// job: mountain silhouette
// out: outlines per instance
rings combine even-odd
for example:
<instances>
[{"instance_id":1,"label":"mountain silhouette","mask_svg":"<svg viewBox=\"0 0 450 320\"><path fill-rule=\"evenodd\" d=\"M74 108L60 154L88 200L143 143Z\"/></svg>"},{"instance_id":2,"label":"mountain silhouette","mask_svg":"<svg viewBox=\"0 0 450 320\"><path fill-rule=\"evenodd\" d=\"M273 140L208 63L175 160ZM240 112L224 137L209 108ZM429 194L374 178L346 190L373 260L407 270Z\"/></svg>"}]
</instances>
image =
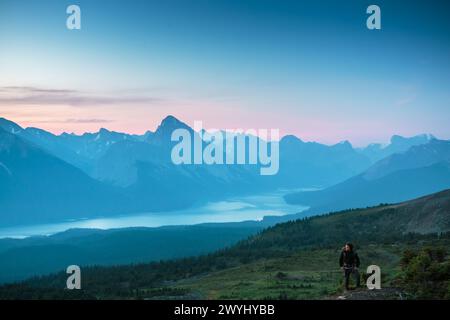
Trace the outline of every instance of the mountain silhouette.
<instances>
[{"instance_id":1,"label":"mountain silhouette","mask_svg":"<svg viewBox=\"0 0 450 320\"><path fill-rule=\"evenodd\" d=\"M0 145L9 146L14 153L2 149L0 164L0 177L3 183L1 187L0 202L6 212L0 219L6 223L30 223L40 218L40 222L62 219L132 212L142 212L179 209L205 202L233 196L281 189L318 187L327 189L317 192L302 193L285 197L290 201L307 205L333 209L347 206L372 204L388 201L400 201L445 187L446 165L448 142L438 140L428 134L409 138L393 136L388 146L372 144L365 148L355 148L347 141L331 145L303 141L295 136L285 136L280 141L280 168L278 174L273 176L261 176L258 165L174 165L171 159L171 151L176 141L171 141L171 135L174 130L182 128L199 137L199 133L171 114L163 119L155 131L148 131L141 135L116 132L103 128L97 132L78 135L69 133L57 135L38 128L24 128L9 120L0 117ZM25 189L33 200L26 205ZM28 157L21 157L19 149L27 150ZM425 183L421 184L412 178L422 176ZM18 163L11 161L15 151ZM388 155L374 164L374 159ZM52 161L58 164L53 167L47 164ZM203 149L211 142L203 141ZM384 183L399 188L385 187ZM32 203L36 206L34 211L30 209ZM25 164L34 169L28 171ZM262 143L267 143L259 138L255 138Z\"/></svg>"},{"instance_id":2,"label":"mountain silhouette","mask_svg":"<svg viewBox=\"0 0 450 320\"><path fill-rule=\"evenodd\" d=\"M8 225L34 223L40 223L44 221L61 221L69 218L79 218L110 213L118 213L124 210L122 204L123 198L119 191L103 184L91 178L79 169L54 156L16 135L0 129L0 199L1 209L0 222L2 226Z\"/></svg>"},{"instance_id":3,"label":"mountain silhouette","mask_svg":"<svg viewBox=\"0 0 450 320\"><path fill-rule=\"evenodd\" d=\"M403 201L445 189L450 187L450 141L433 139L428 143L414 146L404 153L394 154L377 162L364 172L343 182L322 190L290 194L285 197L287 201L293 203L300 203L311 206L310 212L327 211L376 205L380 203L389 203Z\"/></svg>"},{"instance_id":4,"label":"mountain silhouette","mask_svg":"<svg viewBox=\"0 0 450 320\"><path fill-rule=\"evenodd\" d=\"M392 136L388 145L384 146L378 143L373 143L364 148L359 148L358 151L362 154L366 156L373 162L380 160L395 153L399 153L407 151L411 147L418 145L425 144L437 138L430 134L422 134L411 137L404 137L397 135Z\"/></svg>"}]
</instances>

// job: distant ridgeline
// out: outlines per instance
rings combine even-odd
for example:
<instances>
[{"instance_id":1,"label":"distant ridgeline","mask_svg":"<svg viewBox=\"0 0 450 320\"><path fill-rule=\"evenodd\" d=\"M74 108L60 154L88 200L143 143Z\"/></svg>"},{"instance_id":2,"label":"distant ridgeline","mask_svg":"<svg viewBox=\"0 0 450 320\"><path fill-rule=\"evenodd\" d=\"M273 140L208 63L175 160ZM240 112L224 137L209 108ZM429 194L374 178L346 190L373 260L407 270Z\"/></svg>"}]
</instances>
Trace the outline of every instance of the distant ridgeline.
<instances>
[{"instance_id":1,"label":"distant ridgeline","mask_svg":"<svg viewBox=\"0 0 450 320\"><path fill-rule=\"evenodd\" d=\"M286 201L293 204L300 203L311 207L309 214L378 205L382 203L393 203L415 198L450 188L450 141L432 139L427 143L410 147L406 151L392 154L378 161L363 172L342 182L321 190L290 194L285 197Z\"/></svg>"},{"instance_id":2,"label":"distant ridgeline","mask_svg":"<svg viewBox=\"0 0 450 320\"><path fill-rule=\"evenodd\" d=\"M40 223L127 213L171 210L189 207L197 203L221 199L234 195L253 194L257 192L279 189L320 187L324 189L317 193L303 193L287 197L288 201L311 206L311 213L316 213L406 200L450 187L449 160L450 141L437 140L428 134L409 138L393 136L389 145L372 144L365 148L355 148L347 141L329 146L313 142L305 142L293 136L284 136L279 143L279 171L273 176L262 176L258 167L251 165L175 165L171 159L171 151L176 142L171 141L171 134L179 128L192 132L192 128L172 116L167 116L154 133L149 131L142 135L114 132L103 129L95 133L55 135L37 128L23 128L13 122L0 118L0 204L2 211L0 218L0 226Z\"/></svg>"}]
</instances>

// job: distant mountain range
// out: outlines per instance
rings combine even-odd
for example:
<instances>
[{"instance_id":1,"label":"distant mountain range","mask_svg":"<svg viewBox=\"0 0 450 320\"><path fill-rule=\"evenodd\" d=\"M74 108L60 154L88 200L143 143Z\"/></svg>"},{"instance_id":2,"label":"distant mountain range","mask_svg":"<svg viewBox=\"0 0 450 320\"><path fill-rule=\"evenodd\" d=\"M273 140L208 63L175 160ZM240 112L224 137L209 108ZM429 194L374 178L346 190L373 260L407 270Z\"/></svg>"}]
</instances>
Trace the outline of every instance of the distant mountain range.
<instances>
[{"instance_id":1,"label":"distant mountain range","mask_svg":"<svg viewBox=\"0 0 450 320\"><path fill-rule=\"evenodd\" d=\"M345 209L376 205L380 203L391 203L403 201L445 189L450 188L450 141L432 139L429 143L413 146L403 153L395 153L377 162L362 173L345 181L322 190L302 192L286 195L286 200L291 203L300 203L311 206L310 213Z\"/></svg>"},{"instance_id":2,"label":"distant mountain range","mask_svg":"<svg viewBox=\"0 0 450 320\"><path fill-rule=\"evenodd\" d=\"M54 221L63 219L67 217L76 218L81 218L95 214L100 215L108 213L119 213L126 208L121 207L125 200L123 193L115 187L109 186L91 178L79 169L52 155L33 144L29 143L18 136L0 129L0 221L2 225L14 225L26 223L40 223L44 221Z\"/></svg>"},{"instance_id":3,"label":"distant mountain range","mask_svg":"<svg viewBox=\"0 0 450 320\"><path fill-rule=\"evenodd\" d=\"M258 166L246 165L174 165L169 156L174 143L170 139L172 130L184 128L193 132L192 128L172 116L167 116L155 132L147 131L143 136L110 131L104 128L95 133L55 135L38 128L23 128L11 121L0 118L0 205L2 209L0 216L0 226L8 225L49 222L75 218L183 208L199 203L227 197L232 195L288 188L327 187L334 188L352 177L366 181L370 177L398 173L399 169L422 170L421 175L428 177L426 188L412 180L403 180L414 184L405 189L401 182L402 177L397 177L399 198L385 197L382 191L372 197L361 198L360 204L371 204L375 201L399 200L413 197L427 191L436 191L445 186L445 181L438 181L427 174L440 175L441 170L445 171L445 161L437 168L435 158L426 156L427 152L437 152L436 160L446 148L421 151L422 159L417 165L403 163L411 160L396 157L392 160L388 160L390 156L410 150L414 147L433 145L435 138L429 135L422 135L410 138L394 136L386 147L374 143L366 148L355 148L347 141L330 146L313 142L305 142L294 136L285 136L280 141L280 170L276 176L260 176ZM306 201L307 205L325 205L302 197L287 197L292 202ZM384 160L392 164L382 165ZM440 180L446 180L443 174Z\"/></svg>"},{"instance_id":4,"label":"distant mountain range","mask_svg":"<svg viewBox=\"0 0 450 320\"><path fill-rule=\"evenodd\" d=\"M392 136L389 144L383 145L378 143L374 143L370 144L366 147L357 149L357 151L366 156L373 162L375 162L392 154L396 153L400 153L406 151L411 147L418 145L425 144L432 140L436 139L433 135L427 134L423 134L407 138L397 135Z\"/></svg>"}]
</instances>

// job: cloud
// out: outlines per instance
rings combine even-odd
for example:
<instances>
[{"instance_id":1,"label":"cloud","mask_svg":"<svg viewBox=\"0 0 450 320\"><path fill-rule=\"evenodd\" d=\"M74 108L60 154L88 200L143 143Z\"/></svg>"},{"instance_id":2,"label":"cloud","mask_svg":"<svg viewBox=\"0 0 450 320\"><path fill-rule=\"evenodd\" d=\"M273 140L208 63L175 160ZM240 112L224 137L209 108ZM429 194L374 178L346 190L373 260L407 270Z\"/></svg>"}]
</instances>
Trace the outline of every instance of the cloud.
<instances>
[{"instance_id":1,"label":"cloud","mask_svg":"<svg viewBox=\"0 0 450 320\"><path fill-rule=\"evenodd\" d=\"M405 106L415 101L417 96L413 95L412 96L406 97L399 99L395 102L395 106L400 107Z\"/></svg>"},{"instance_id":2,"label":"cloud","mask_svg":"<svg viewBox=\"0 0 450 320\"><path fill-rule=\"evenodd\" d=\"M78 92L74 90L58 89L46 89L28 86L3 86L5 87L0 87L0 93L2 92L11 93L16 92L20 92L27 93L25 92L33 93L37 93L58 94L68 94Z\"/></svg>"},{"instance_id":3,"label":"cloud","mask_svg":"<svg viewBox=\"0 0 450 320\"><path fill-rule=\"evenodd\" d=\"M3 104L11 106L12 105L20 106L21 105L55 105L86 106L104 105L125 104L148 104L162 102L163 99L156 97L151 97L144 95L93 94L75 90L42 88L26 86L5 86L0 88L0 106Z\"/></svg>"},{"instance_id":4,"label":"cloud","mask_svg":"<svg viewBox=\"0 0 450 320\"><path fill-rule=\"evenodd\" d=\"M42 123L65 123L82 124L86 124L105 123L109 123L113 122L113 120L105 119L90 118L86 119L78 119L70 118L72 119L56 120L47 120L35 121L33 122Z\"/></svg>"},{"instance_id":5,"label":"cloud","mask_svg":"<svg viewBox=\"0 0 450 320\"><path fill-rule=\"evenodd\" d=\"M66 118L65 123L108 123L113 122L113 120L105 119L67 119Z\"/></svg>"}]
</instances>

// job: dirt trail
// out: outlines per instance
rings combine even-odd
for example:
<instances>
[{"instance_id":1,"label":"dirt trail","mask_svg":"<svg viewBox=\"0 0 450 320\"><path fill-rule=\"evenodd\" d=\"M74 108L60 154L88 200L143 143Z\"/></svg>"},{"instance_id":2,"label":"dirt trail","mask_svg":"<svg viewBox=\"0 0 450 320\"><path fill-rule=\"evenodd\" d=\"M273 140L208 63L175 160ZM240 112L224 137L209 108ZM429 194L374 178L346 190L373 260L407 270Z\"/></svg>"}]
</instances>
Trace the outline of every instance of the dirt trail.
<instances>
[{"instance_id":1,"label":"dirt trail","mask_svg":"<svg viewBox=\"0 0 450 320\"><path fill-rule=\"evenodd\" d=\"M405 299L405 295L402 291L397 288L388 287L388 288L369 290L365 288L358 289L346 291L340 294L330 297L330 299L337 300L401 300Z\"/></svg>"}]
</instances>

